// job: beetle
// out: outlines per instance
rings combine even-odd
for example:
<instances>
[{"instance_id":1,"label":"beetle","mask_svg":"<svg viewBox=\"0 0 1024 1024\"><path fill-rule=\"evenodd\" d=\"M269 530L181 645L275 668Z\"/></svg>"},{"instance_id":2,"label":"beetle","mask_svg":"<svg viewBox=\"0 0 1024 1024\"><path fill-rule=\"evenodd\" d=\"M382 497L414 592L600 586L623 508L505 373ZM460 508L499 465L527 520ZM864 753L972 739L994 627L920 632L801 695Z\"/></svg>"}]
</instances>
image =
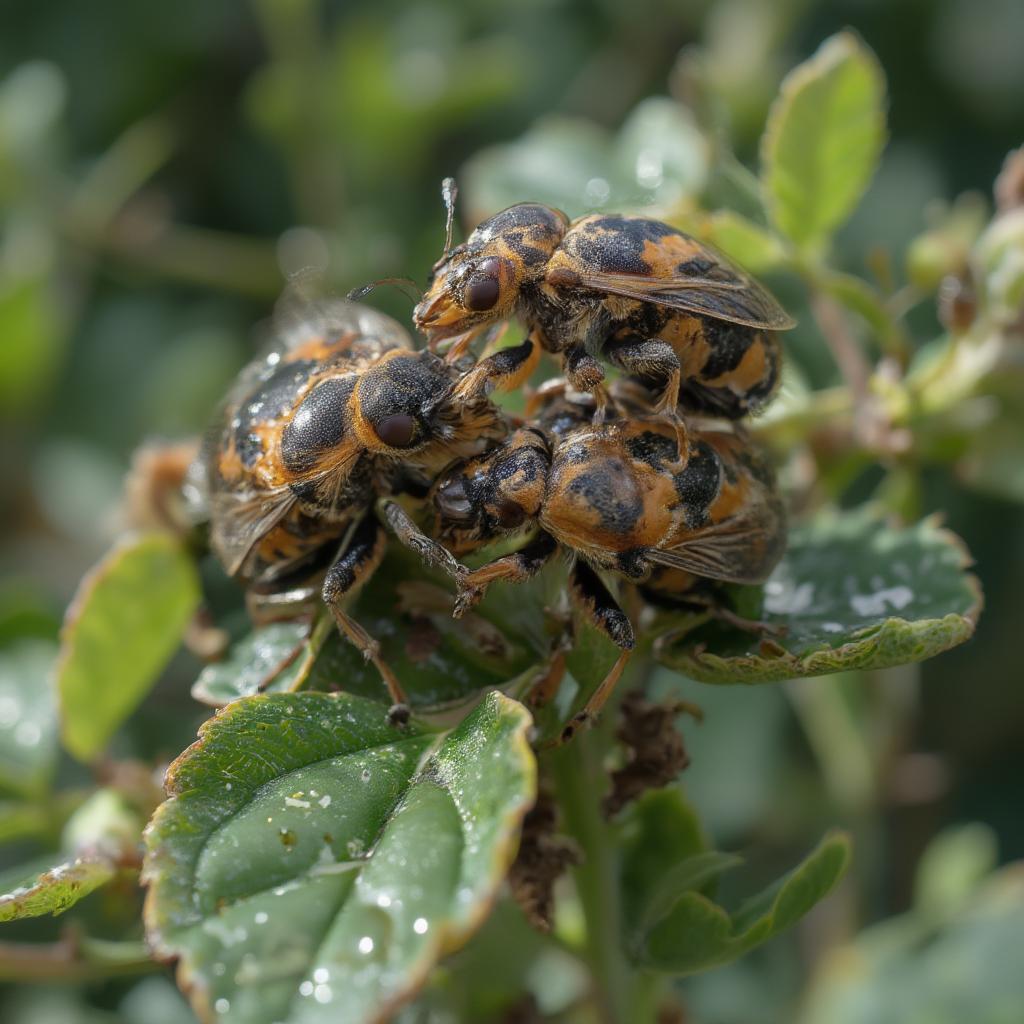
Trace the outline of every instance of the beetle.
<instances>
[{"instance_id":1,"label":"beetle","mask_svg":"<svg viewBox=\"0 0 1024 1024\"><path fill-rule=\"evenodd\" d=\"M527 202L511 206L481 223L461 245L447 249L434 267L430 287L413 312L416 324L434 345L450 340L456 357L486 325L518 315L525 323L530 341L562 357L564 373L574 388L595 394L598 421L606 412L603 359L629 374L662 385L656 410L676 424L681 449L685 447L685 427L678 408L735 419L761 408L773 395L780 377L781 348L777 333L796 324L762 285L713 249L670 225L647 217L600 213L573 219L547 205ZM446 181L445 196L451 223L454 192Z\"/></svg>"},{"instance_id":2,"label":"beetle","mask_svg":"<svg viewBox=\"0 0 1024 1024\"><path fill-rule=\"evenodd\" d=\"M402 685L380 655L378 643L344 609L343 604L372 574L383 557L387 526L426 561L457 577L464 570L447 551L420 531L395 497L402 494L424 497L435 474L454 458L471 455L508 432L500 411L485 395L495 387L515 387L530 367L528 348L506 349L468 369L460 369L427 350L414 350L409 334L396 321L371 308L343 300L287 301L278 310L269 350L242 370L203 446L211 547L228 573L245 583L248 611L255 622L294 617L315 606L318 592L341 631L378 669L396 706L407 703Z\"/></svg>"},{"instance_id":3,"label":"beetle","mask_svg":"<svg viewBox=\"0 0 1024 1024\"><path fill-rule=\"evenodd\" d=\"M695 425L681 456L674 427L656 414L634 410L598 424L591 423L592 403L550 391L536 423L516 429L501 445L451 466L437 480L430 494L437 536L456 556L472 552L502 537L530 531L528 543L460 577L455 615L463 614L496 581L524 582L533 576L561 549L571 557L568 591L585 616L622 651L611 671L567 729L565 737L598 712L620 676L637 640L634 627L598 574L607 573L637 587L648 602L703 608L738 626L762 628L731 613L715 590L715 583L762 583L777 563L785 546L785 515L770 465L741 429L728 423Z\"/></svg>"}]
</instances>

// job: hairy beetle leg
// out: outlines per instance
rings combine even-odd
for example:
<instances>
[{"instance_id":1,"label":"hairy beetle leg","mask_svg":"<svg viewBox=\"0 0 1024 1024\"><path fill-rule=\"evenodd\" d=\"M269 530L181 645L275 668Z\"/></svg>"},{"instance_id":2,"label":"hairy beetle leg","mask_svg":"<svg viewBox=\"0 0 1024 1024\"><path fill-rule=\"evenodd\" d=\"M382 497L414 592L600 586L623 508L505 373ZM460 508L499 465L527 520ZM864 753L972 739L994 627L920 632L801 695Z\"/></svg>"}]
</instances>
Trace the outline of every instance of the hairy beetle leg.
<instances>
[{"instance_id":1,"label":"hairy beetle leg","mask_svg":"<svg viewBox=\"0 0 1024 1024\"><path fill-rule=\"evenodd\" d=\"M391 499L379 502L378 507L382 517L400 542L420 557L423 562L429 566L440 568L456 581L461 582L470 571L463 565L442 545L425 535L413 521L403 507Z\"/></svg>"},{"instance_id":2,"label":"hairy beetle leg","mask_svg":"<svg viewBox=\"0 0 1024 1024\"><path fill-rule=\"evenodd\" d=\"M469 573L461 580L453 617L459 618L482 598L490 584L498 580L520 583L527 581L537 574L556 552L558 543L548 534L542 532L523 548L494 560Z\"/></svg>"},{"instance_id":3,"label":"hairy beetle leg","mask_svg":"<svg viewBox=\"0 0 1024 1024\"><path fill-rule=\"evenodd\" d=\"M541 352L540 346L529 336L521 344L500 349L480 362L461 379L455 388L454 395L464 401L488 395L494 391L513 391L526 381L538 364Z\"/></svg>"},{"instance_id":4,"label":"hairy beetle leg","mask_svg":"<svg viewBox=\"0 0 1024 1024\"><path fill-rule=\"evenodd\" d=\"M598 715L612 694L635 647L635 636L632 625L596 572L583 562L576 561L570 574L569 588L574 602L598 630L602 632L622 651L607 674L582 707L563 728L559 743L569 742L579 729L589 726Z\"/></svg>"},{"instance_id":5,"label":"hairy beetle leg","mask_svg":"<svg viewBox=\"0 0 1024 1024\"><path fill-rule=\"evenodd\" d=\"M342 603L370 578L382 559L387 539L385 531L372 515L367 515L357 526L342 553L329 569L323 583L322 597L340 631L378 670L387 688L393 704L407 704L408 698L397 677L380 655L379 643L354 619L343 610Z\"/></svg>"}]
</instances>

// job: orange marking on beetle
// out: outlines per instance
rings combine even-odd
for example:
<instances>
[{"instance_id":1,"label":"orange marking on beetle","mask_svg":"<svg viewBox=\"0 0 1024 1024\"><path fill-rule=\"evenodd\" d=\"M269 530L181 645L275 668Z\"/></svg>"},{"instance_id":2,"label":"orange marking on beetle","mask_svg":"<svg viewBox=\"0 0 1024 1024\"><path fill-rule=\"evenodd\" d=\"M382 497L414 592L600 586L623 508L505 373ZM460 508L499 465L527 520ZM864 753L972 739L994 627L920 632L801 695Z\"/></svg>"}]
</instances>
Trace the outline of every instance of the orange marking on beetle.
<instances>
[{"instance_id":1,"label":"orange marking on beetle","mask_svg":"<svg viewBox=\"0 0 1024 1024\"><path fill-rule=\"evenodd\" d=\"M667 281L685 276L678 270L679 264L700 255L715 262L706 249L694 240L675 234L669 234L656 241L646 240L643 246L643 259L650 268L650 276Z\"/></svg>"}]
</instances>

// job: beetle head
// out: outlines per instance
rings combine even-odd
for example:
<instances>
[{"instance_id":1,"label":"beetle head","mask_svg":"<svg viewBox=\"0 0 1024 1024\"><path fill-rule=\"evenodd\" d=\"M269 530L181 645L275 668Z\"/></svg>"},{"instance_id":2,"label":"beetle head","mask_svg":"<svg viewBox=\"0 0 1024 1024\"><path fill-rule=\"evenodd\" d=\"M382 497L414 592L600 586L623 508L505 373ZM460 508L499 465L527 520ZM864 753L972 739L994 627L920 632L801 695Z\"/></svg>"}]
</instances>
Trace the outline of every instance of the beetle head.
<instances>
[{"instance_id":1,"label":"beetle head","mask_svg":"<svg viewBox=\"0 0 1024 1024\"><path fill-rule=\"evenodd\" d=\"M522 286L541 280L548 259L559 244L568 224L567 218L558 211L540 204L524 203L506 209L478 226L464 243L445 253L434 267L431 287L413 312L416 325L434 340L452 337L480 324L492 323L512 315L519 300Z\"/></svg>"}]
</instances>

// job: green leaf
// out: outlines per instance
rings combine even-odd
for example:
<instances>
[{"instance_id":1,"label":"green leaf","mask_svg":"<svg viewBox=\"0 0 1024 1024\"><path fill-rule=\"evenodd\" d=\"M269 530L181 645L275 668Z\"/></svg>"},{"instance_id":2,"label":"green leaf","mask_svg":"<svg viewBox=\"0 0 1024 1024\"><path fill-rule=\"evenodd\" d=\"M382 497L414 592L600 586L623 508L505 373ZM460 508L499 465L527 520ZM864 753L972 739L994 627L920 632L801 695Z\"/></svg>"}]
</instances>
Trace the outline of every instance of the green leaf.
<instances>
[{"instance_id":1,"label":"green leaf","mask_svg":"<svg viewBox=\"0 0 1024 1024\"><path fill-rule=\"evenodd\" d=\"M52 826L51 817L37 799L22 801L0 801L0 843L32 836L44 835Z\"/></svg>"},{"instance_id":2,"label":"green leaf","mask_svg":"<svg viewBox=\"0 0 1024 1024\"><path fill-rule=\"evenodd\" d=\"M665 97L651 97L637 105L615 138L592 121L552 116L538 121L524 136L513 142L485 149L473 157L460 174L471 222L477 222L503 208L527 200L551 204L573 217L596 210L669 212L702 189L707 177L710 152L708 142L685 107Z\"/></svg>"},{"instance_id":3,"label":"green leaf","mask_svg":"<svg viewBox=\"0 0 1024 1024\"><path fill-rule=\"evenodd\" d=\"M886 307L883 298L874 287L862 279L854 275L835 272L824 276L821 282L823 289L839 301L842 305L862 318L876 338L882 349L887 351L905 344L906 342L901 329Z\"/></svg>"},{"instance_id":4,"label":"green leaf","mask_svg":"<svg viewBox=\"0 0 1024 1024\"><path fill-rule=\"evenodd\" d=\"M782 240L768 229L731 210L722 209L700 218L690 229L701 238L705 239L748 271L756 274L775 269L785 264L788 258L785 246Z\"/></svg>"},{"instance_id":5,"label":"green leaf","mask_svg":"<svg viewBox=\"0 0 1024 1024\"><path fill-rule=\"evenodd\" d=\"M117 869L115 863L103 853L94 853L58 863L41 872L31 869L21 881L0 896L0 922L49 914L61 914L87 895L114 877Z\"/></svg>"},{"instance_id":6,"label":"green leaf","mask_svg":"<svg viewBox=\"0 0 1024 1024\"><path fill-rule=\"evenodd\" d=\"M7 414L30 410L52 378L61 357L65 336L59 313L60 305L55 299L52 283L44 276L35 276L9 282L0 279L0 334L4 339L4 359L0 369L0 402ZM41 244L53 244L46 237Z\"/></svg>"},{"instance_id":7,"label":"green leaf","mask_svg":"<svg viewBox=\"0 0 1024 1024\"><path fill-rule=\"evenodd\" d=\"M874 1024L879 1021L922 1022L929 1024L1013 1024L1021 1018L1020 1009L1024 1004L1024 973L1020 969L1020 951L1024 944L1024 878L1017 863L995 873L957 914L937 931L925 930L913 914L893 918L863 931L852 944L840 947L827 957L812 982L799 1019L800 1024Z\"/></svg>"},{"instance_id":8,"label":"green leaf","mask_svg":"<svg viewBox=\"0 0 1024 1024\"><path fill-rule=\"evenodd\" d=\"M914 911L919 918L939 923L944 923L966 908L984 879L991 874L998 862L998 843L996 833L986 825L975 822L946 829L930 842L918 863L914 888Z\"/></svg>"},{"instance_id":9,"label":"green leaf","mask_svg":"<svg viewBox=\"0 0 1024 1024\"><path fill-rule=\"evenodd\" d=\"M150 887L146 915L149 938L161 955L180 957L179 978L201 1016L248 1023L306 1021L355 1022L375 1020L413 993L441 954L461 945L484 919L515 851L520 822L535 796L535 765L526 738L531 718L520 704L492 691L453 733L430 733L415 723L400 731L387 723L380 704L346 694L279 694L236 701L201 728L200 738L167 773L170 798L157 812L148 830L144 877Z\"/></svg>"},{"instance_id":10,"label":"green leaf","mask_svg":"<svg viewBox=\"0 0 1024 1024\"><path fill-rule=\"evenodd\" d=\"M771 216L778 229L803 248L824 241L853 211L874 173L885 141L885 81L876 57L852 32L845 31L826 39L815 55L788 74L771 109L761 145L762 177Z\"/></svg>"},{"instance_id":11,"label":"green leaf","mask_svg":"<svg viewBox=\"0 0 1024 1024\"><path fill-rule=\"evenodd\" d=\"M970 560L960 540L930 517L906 529L893 527L868 507L853 512L820 514L812 523L791 529L786 555L765 586L763 619L769 626L786 631L765 643L754 635L711 623L680 638L664 637L658 655L662 662L695 679L719 684L776 682L784 679L828 674L848 669L875 669L924 660L968 640L973 633L981 605L980 585L965 569Z\"/></svg>"},{"instance_id":12,"label":"green leaf","mask_svg":"<svg viewBox=\"0 0 1024 1024\"><path fill-rule=\"evenodd\" d=\"M966 485L980 492L1006 500L1024 504L1024 461L1021 457L1020 439L1024 434L1024 410L1015 411L1001 417L983 430L973 430L968 450L956 465L957 476Z\"/></svg>"},{"instance_id":13,"label":"green leaf","mask_svg":"<svg viewBox=\"0 0 1024 1024\"><path fill-rule=\"evenodd\" d=\"M489 687L503 687L546 655L547 643L538 622L543 613L543 602L532 604L518 588L493 588L481 605L460 620L452 619L453 593L450 587L436 581L408 551L392 549L350 610L354 616L380 643L383 656L405 685L414 709L461 703ZM385 703L387 694L377 670L337 630L327 615L320 619L310 641L286 667L284 662L309 629L304 622L279 623L261 628L237 642L223 661L205 667L193 687L193 697L216 708L240 697L255 695L262 683L266 693L308 689L348 692Z\"/></svg>"},{"instance_id":14,"label":"green leaf","mask_svg":"<svg viewBox=\"0 0 1024 1024\"><path fill-rule=\"evenodd\" d=\"M115 547L83 580L65 618L57 676L65 745L76 758L87 761L99 754L121 723L135 709L172 655L200 598L199 583L194 565L180 543L168 534L155 533L133 536Z\"/></svg>"},{"instance_id":15,"label":"green leaf","mask_svg":"<svg viewBox=\"0 0 1024 1024\"><path fill-rule=\"evenodd\" d=\"M732 864L732 860L708 860L709 854L698 854L701 870L679 870L678 877L680 887L674 900L660 887L629 938L634 959L639 965L676 974L690 974L730 962L791 926L828 894L847 869L849 858L849 842L842 834L827 836L798 867L731 915L696 888L716 871Z\"/></svg>"},{"instance_id":16,"label":"green leaf","mask_svg":"<svg viewBox=\"0 0 1024 1024\"><path fill-rule=\"evenodd\" d=\"M283 665L297 646L303 644L309 633L308 625L305 621L272 623L259 628L233 644L225 658L204 667L192 688L191 693L196 700L214 707L221 707L241 697L255 695L263 685L263 692L287 692L297 679L303 666L303 657L297 657L288 666Z\"/></svg>"},{"instance_id":17,"label":"green leaf","mask_svg":"<svg viewBox=\"0 0 1024 1024\"><path fill-rule=\"evenodd\" d=\"M660 881L677 864L704 853L709 847L698 817L678 785L647 792L632 806L624 823L621 844L620 874L626 920L633 925L637 923Z\"/></svg>"},{"instance_id":18,"label":"green leaf","mask_svg":"<svg viewBox=\"0 0 1024 1024\"><path fill-rule=\"evenodd\" d=\"M55 767L58 750L56 705L52 677L55 646L44 641L30 640L18 643L0 654L0 787L28 796L41 796L48 787Z\"/></svg>"}]
</instances>

